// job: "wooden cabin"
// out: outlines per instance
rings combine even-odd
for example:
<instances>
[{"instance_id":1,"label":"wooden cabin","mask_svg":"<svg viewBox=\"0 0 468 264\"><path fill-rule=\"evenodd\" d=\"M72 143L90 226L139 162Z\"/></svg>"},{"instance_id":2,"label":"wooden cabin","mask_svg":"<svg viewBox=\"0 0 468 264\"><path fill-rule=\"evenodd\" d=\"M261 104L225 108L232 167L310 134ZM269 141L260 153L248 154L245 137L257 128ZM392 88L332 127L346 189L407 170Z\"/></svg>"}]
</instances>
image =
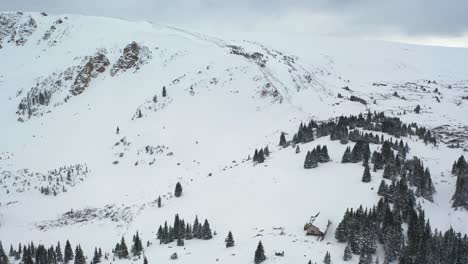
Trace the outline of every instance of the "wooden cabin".
<instances>
[{"instance_id":1,"label":"wooden cabin","mask_svg":"<svg viewBox=\"0 0 468 264\"><path fill-rule=\"evenodd\" d=\"M317 236L323 236L323 232L317 227L312 224L309 223L305 225L304 228L306 232L306 235Z\"/></svg>"}]
</instances>

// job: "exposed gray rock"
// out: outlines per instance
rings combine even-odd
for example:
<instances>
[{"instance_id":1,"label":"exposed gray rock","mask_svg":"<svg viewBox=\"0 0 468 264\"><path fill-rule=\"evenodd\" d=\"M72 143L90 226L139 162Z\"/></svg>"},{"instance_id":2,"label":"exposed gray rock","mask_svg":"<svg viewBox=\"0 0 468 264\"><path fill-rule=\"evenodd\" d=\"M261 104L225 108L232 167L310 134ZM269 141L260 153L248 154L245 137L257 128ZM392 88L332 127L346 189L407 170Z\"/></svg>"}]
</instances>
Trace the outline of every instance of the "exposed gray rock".
<instances>
[{"instance_id":1,"label":"exposed gray rock","mask_svg":"<svg viewBox=\"0 0 468 264\"><path fill-rule=\"evenodd\" d=\"M141 66L147 63L147 61L152 58L152 54L148 47L139 44L135 42L132 42L124 48L123 53L119 58L110 71L111 76L115 76L118 72L124 72L133 68L135 73Z\"/></svg>"},{"instance_id":2,"label":"exposed gray rock","mask_svg":"<svg viewBox=\"0 0 468 264\"><path fill-rule=\"evenodd\" d=\"M34 32L37 27L36 21L32 17L28 15L24 15L24 14L19 12L15 13L0 13L0 49L5 42L17 44L15 45L19 46L23 46Z\"/></svg>"},{"instance_id":3,"label":"exposed gray rock","mask_svg":"<svg viewBox=\"0 0 468 264\"><path fill-rule=\"evenodd\" d=\"M75 96L80 94L88 87L91 80L96 77L100 74L104 72L106 68L110 63L107 57L102 53L98 52L95 56L90 57L87 62L82 68L77 75L73 84L71 87L70 92Z\"/></svg>"}]
</instances>

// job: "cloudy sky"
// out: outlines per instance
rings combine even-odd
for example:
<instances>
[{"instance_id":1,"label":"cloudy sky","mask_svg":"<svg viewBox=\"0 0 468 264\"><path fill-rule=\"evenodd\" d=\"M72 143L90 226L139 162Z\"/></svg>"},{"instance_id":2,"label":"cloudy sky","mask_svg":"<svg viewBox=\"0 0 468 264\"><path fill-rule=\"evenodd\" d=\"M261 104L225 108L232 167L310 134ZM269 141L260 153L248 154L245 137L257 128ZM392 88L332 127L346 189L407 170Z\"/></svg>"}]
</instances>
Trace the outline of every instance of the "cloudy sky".
<instances>
[{"instance_id":1,"label":"cloudy sky","mask_svg":"<svg viewBox=\"0 0 468 264\"><path fill-rule=\"evenodd\" d=\"M45 11L51 13L73 13L124 18L132 20L146 20L198 30L210 33L237 32L249 31L254 32L300 32L340 36L348 36L362 38L381 39L435 45L468 47L468 0L120 0L0 0L0 11Z\"/></svg>"}]
</instances>

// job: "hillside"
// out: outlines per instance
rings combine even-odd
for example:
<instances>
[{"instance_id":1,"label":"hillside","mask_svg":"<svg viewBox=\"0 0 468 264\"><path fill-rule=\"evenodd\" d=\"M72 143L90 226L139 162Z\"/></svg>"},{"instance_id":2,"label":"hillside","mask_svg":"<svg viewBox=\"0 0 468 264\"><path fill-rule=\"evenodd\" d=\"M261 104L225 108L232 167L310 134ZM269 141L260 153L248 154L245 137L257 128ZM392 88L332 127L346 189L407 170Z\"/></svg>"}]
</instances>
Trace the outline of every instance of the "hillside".
<instances>
[{"instance_id":1,"label":"hillside","mask_svg":"<svg viewBox=\"0 0 468 264\"><path fill-rule=\"evenodd\" d=\"M331 251L332 263L340 263L346 244L335 240L335 232L347 208L372 207L380 200L377 190L383 178L383 168L373 172L370 183L362 183L363 167L361 163L342 164L342 157L347 147L355 146L356 141L342 142L330 138L330 131L319 133L321 123L332 119L337 129L339 117L382 112L404 124L414 123L430 132L437 144L416 135L402 135L376 129L373 133L388 140L402 140L410 146L407 161L416 155L430 171L434 192L432 201L417 194L415 207L424 211L432 227L443 232L451 228L463 234L468 234L468 211L461 207L451 207L458 178L451 171L453 162L468 151L468 110L467 49L418 46L395 43L297 35L273 36L252 35L216 37L147 22L133 22L111 18L31 13L0 13L0 122L2 129L0 140L0 239L6 252L12 245L30 243L49 245L70 240L72 246L81 245L90 263L95 245L112 256L103 263L131 263L125 259L113 259L112 251L123 235L130 248L132 236L139 230L149 263L251 263L258 241L262 240L267 257L266 263L294 263L321 262L326 252ZM196 215L202 222L206 217L216 234L210 241L187 240L183 248L174 243L160 245L156 237L158 227L166 221L172 225L175 213L191 224ZM303 225L319 211L318 224L332 223L323 241L304 234ZM331 160L312 169L304 169L304 159L317 145L326 146ZM293 139L301 123L307 124L311 120L318 123L313 128L315 140L301 142ZM270 154L262 164L253 162L254 151L268 146ZM231 229L237 246L226 249L223 240ZM177 181L184 187L182 197L173 197ZM374 255L384 260L384 248L380 243ZM383 149L380 143L369 145L371 153ZM345 129L367 132L366 127L353 125ZM283 132L289 145L278 145ZM179 259L173 262L168 257L175 251ZM285 251L283 258L273 253ZM358 255L348 263L358 263ZM161 196L161 209L156 205ZM372 123L382 125L376 118Z\"/></svg>"}]
</instances>

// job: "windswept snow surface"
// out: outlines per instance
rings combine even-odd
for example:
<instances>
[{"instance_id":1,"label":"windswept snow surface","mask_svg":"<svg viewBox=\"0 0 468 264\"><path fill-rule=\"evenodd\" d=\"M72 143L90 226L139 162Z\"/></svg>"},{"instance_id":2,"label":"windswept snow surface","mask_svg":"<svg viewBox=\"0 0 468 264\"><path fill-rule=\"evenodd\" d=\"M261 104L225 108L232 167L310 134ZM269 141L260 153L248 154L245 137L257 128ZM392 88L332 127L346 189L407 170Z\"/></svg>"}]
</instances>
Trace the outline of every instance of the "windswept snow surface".
<instances>
[{"instance_id":1,"label":"windswept snow surface","mask_svg":"<svg viewBox=\"0 0 468 264\"><path fill-rule=\"evenodd\" d=\"M434 147L412 138L403 139L411 146L410 155L417 155L429 167L436 190L434 202L419 200L433 226L441 231L452 227L457 231L468 234L468 212L451 208L451 198L455 189L455 179L450 172L452 162L467 151L468 101L461 98L468 95L468 50L316 36L292 35L263 36L253 35L214 37L166 26L107 18L72 15L44 16L38 13L24 13L20 19L33 18L37 26L23 45L17 45L2 35L0 54L0 187L0 239L4 245L32 242L50 244L69 239L74 246L79 243L90 258L95 245L109 253L123 235L129 245L132 235L138 230L145 246L145 254L151 263L222 263L251 263L257 242L262 240L267 256L267 263L306 263L309 259L320 263L327 250L338 262L346 245L335 242L334 231L347 207L373 206L379 200L376 191L382 178L381 172L374 173L370 184L361 183L362 165L339 163L346 146L325 137L301 146L301 153L296 154L292 147L277 147L281 131L290 139L301 121L320 120L375 110L398 116L406 122L416 122L431 129L444 126L440 137L446 142ZM191 223L197 214L201 220L207 218L216 234L210 241L191 240L183 247L160 245L156 239L157 228L166 220L171 224L176 213ZM21 173L24 169L42 175L59 168L84 163L88 170L85 176L56 195L44 195L39 191L46 183ZM88 85L80 95L71 95L70 89L78 73L86 67L86 59L98 53L105 55L111 65L88 76ZM18 106L36 86L50 77L37 91L53 91L49 104L39 104L37 115L18 115ZM112 77L109 71L132 41L143 47L138 69L125 70ZM304 154L318 144L327 145L332 161L312 170L303 170ZM304 235L303 224L318 212L320 221L333 221L324 242ZM267 145L272 153L265 163L254 166L247 158L255 149ZM71 210L90 214L77 222L63 217ZM226 250L223 239L231 229L237 246ZM174 185L179 181L184 189L182 197L173 198ZM448 148L455 132L461 148ZM367 105L349 101L351 95L366 99ZM177 251L180 259L171 262L169 255ZM159 195L164 207L158 208L154 202ZM285 251L285 257L274 257L274 251ZM73 72L68 79L62 74L71 67ZM419 104L422 112L416 115L413 110ZM162 86L167 89L167 97L162 97ZM146 249L146 240L154 243Z\"/></svg>"}]
</instances>

